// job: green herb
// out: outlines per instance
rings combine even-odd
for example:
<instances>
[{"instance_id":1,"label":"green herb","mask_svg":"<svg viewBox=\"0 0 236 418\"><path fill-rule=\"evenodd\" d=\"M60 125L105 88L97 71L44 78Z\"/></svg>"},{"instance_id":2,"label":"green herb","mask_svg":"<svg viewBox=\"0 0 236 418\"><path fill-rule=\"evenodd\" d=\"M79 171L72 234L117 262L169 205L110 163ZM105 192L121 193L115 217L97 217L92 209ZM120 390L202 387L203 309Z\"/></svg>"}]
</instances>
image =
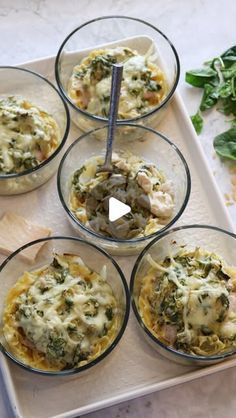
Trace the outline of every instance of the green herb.
<instances>
[{"instance_id":1,"label":"green herb","mask_svg":"<svg viewBox=\"0 0 236 418\"><path fill-rule=\"evenodd\" d=\"M216 152L219 156L236 161L236 127L232 127L232 128L225 132L215 137L213 144Z\"/></svg>"},{"instance_id":2,"label":"green herb","mask_svg":"<svg viewBox=\"0 0 236 418\"><path fill-rule=\"evenodd\" d=\"M99 337L103 337L103 336L107 335L108 329L106 324L104 324L103 328L100 334L99 333Z\"/></svg>"},{"instance_id":3,"label":"green herb","mask_svg":"<svg viewBox=\"0 0 236 418\"><path fill-rule=\"evenodd\" d=\"M76 326L74 324L70 324L67 326L67 330L70 332L76 332L77 330Z\"/></svg>"},{"instance_id":4,"label":"green herb","mask_svg":"<svg viewBox=\"0 0 236 418\"><path fill-rule=\"evenodd\" d=\"M236 100L230 97L222 101L220 108L219 106L219 111L220 111L227 116L231 114L234 114L232 115L236 116Z\"/></svg>"},{"instance_id":5,"label":"green herb","mask_svg":"<svg viewBox=\"0 0 236 418\"><path fill-rule=\"evenodd\" d=\"M61 267L61 266L58 261L56 257L54 257L52 262L51 265L53 267L57 269L60 269Z\"/></svg>"},{"instance_id":6,"label":"green herb","mask_svg":"<svg viewBox=\"0 0 236 418\"><path fill-rule=\"evenodd\" d=\"M150 91L155 91L153 92L157 91L156 92L160 90L161 90L161 86L158 84L153 80L149 80L146 84L147 90Z\"/></svg>"},{"instance_id":7,"label":"green herb","mask_svg":"<svg viewBox=\"0 0 236 418\"><path fill-rule=\"evenodd\" d=\"M201 325L201 331L203 334L204 335L209 335L213 334L213 333L210 328L205 325Z\"/></svg>"},{"instance_id":8,"label":"green herb","mask_svg":"<svg viewBox=\"0 0 236 418\"><path fill-rule=\"evenodd\" d=\"M226 82L221 85L218 89L218 97L223 98L223 99L226 98L230 97L230 95L234 93L234 84L231 80L227 80Z\"/></svg>"},{"instance_id":9,"label":"green herb","mask_svg":"<svg viewBox=\"0 0 236 418\"><path fill-rule=\"evenodd\" d=\"M227 310L229 307L229 300L227 296L223 293L219 296L218 300L221 302L222 306L226 308Z\"/></svg>"},{"instance_id":10,"label":"green herb","mask_svg":"<svg viewBox=\"0 0 236 418\"><path fill-rule=\"evenodd\" d=\"M234 62L231 66L226 69L222 69L222 72L225 79L231 79L231 78L236 76L236 62Z\"/></svg>"},{"instance_id":11,"label":"green herb","mask_svg":"<svg viewBox=\"0 0 236 418\"><path fill-rule=\"evenodd\" d=\"M137 97L140 93L140 88L133 88L129 90L130 94Z\"/></svg>"},{"instance_id":12,"label":"green herb","mask_svg":"<svg viewBox=\"0 0 236 418\"><path fill-rule=\"evenodd\" d=\"M204 88L205 84L216 79L217 74L215 70L209 67L188 71L186 73L185 77L185 81L195 87Z\"/></svg>"},{"instance_id":13,"label":"green herb","mask_svg":"<svg viewBox=\"0 0 236 418\"><path fill-rule=\"evenodd\" d=\"M51 340L47 346L47 352L49 356L57 359L64 356L65 354L64 347L65 349L66 342L63 338L59 337L60 338L51 338Z\"/></svg>"},{"instance_id":14,"label":"green herb","mask_svg":"<svg viewBox=\"0 0 236 418\"><path fill-rule=\"evenodd\" d=\"M87 360L88 357L90 353L88 352L82 351L80 344L79 343L75 349L73 360L72 366L76 365L77 364L82 361Z\"/></svg>"},{"instance_id":15,"label":"green herb","mask_svg":"<svg viewBox=\"0 0 236 418\"><path fill-rule=\"evenodd\" d=\"M25 306L21 306L19 309L19 311L22 315L23 314L24 317L29 318L31 315L31 309L29 307Z\"/></svg>"},{"instance_id":16,"label":"green herb","mask_svg":"<svg viewBox=\"0 0 236 418\"><path fill-rule=\"evenodd\" d=\"M91 298L84 304L84 308L83 311L85 316L88 317L94 317L98 314L99 304L97 300Z\"/></svg>"},{"instance_id":17,"label":"green herb","mask_svg":"<svg viewBox=\"0 0 236 418\"><path fill-rule=\"evenodd\" d=\"M203 68L195 70L187 71L185 78L186 82L195 87L204 89L199 109L195 115L191 116L191 119L197 133L200 134L203 127L203 119L202 115L199 111L203 112L212 108L217 104L217 110L227 116L231 115L236 116L236 45L226 51L220 56L213 59L205 63ZM235 137L236 119L234 118L231 122L232 129L217 136L214 141L214 146L217 154L228 159L236 160L236 141Z\"/></svg>"},{"instance_id":18,"label":"green herb","mask_svg":"<svg viewBox=\"0 0 236 418\"><path fill-rule=\"evenodd\" d=\"M61 268L61 270L60 271L55 273L55 276L54 276L57 283L60 284L64 283L65 280L69 272L69 269L67 268Z\"/></svg>"},{"instance_id":19,"label":"green herb","mask_svg":"<svg viewBox=\"0 0 236 418\"><path fill-rule=\"evenodd\" d=\"M200 110L203 111L204 111L211 108L216 104L217 100L217 98L215 94L216 92L216 88L210 84L205 84L204 86L204 90L202 98L200 105Z\"/></svg>"},{"instance_id":20,"label":"green herb","mask_svg":"<svg viewBox=\"0 0 236 418\"><path fill-rule=\"evenodd\" d=\"M77 186L78 182L79 184L80 177L84 170L85 170L85 166L80 167L78 170L77 169L73 176L72 183L73 185Z\"/></svg>"},{"instance_id":21,"label":"green herb","mask_svg":"<svg viewBox=\"0 0 236 418\"><path fill-rule=\"evenodd\" d=\"M49 290L50 290L50 287L48 286L44 286L43 288L43 286L39 288L41 292L41 294L43 294Z\"/></svg>"},{"instance_id":22,"label":"green herb","mask_svg":"<svg viewBox=\"0 0 236 418\"><path fill-rule=\"evenodd\" d=\"M228 281L230 278L230 276L222 270L222 265L221 268L216 274L217 276L220 280Z\"/></svg>"},{"instance_id":23,"label":"green herb","mask_svg":"<svg viewBox=\"0 0 236 418\"><path fill-rule=\"evenodd\" d=\"M66 298L65 301L66 308L69 313L71 309L74 304L73 300L70 298Z\"/></svg>"},{"instance_id":24,"label":"green herb","mask_svg":"<svg viewBox=\"0 0 236 418\"><path fill-rule=\"evenodd\" d=\"M198 133L196 134L200 134L202 130L203 126L203 119L200 113L198 111L195 115L191 116L191 119L196 132Z\"/></svg>"},{"instance_id":25,"label":"green herb","mask_svg":"<svg viewBox=\"0 0 236 418\"><path fill-rule=\"evenodd\" d=\"M94 58L91 62L90 67L91 65L91 79L93 79L97 81L99 81L104 78L109 76L111 74L111 70L112 64L116 63L117 61L116 57L108 56L110 55L105 56L99 55Z\"/></svg>"},{"instance_id":26,"label":"green herb","mask_svg":"<svg viewBox=\"0 0 236 418\"><path fill-rule=\"evenodd\" d=\"M109 321L111 321L113 317L113 312L112 307L107 307L105 313L106 316Z\"/></svg>"}]
</instances>

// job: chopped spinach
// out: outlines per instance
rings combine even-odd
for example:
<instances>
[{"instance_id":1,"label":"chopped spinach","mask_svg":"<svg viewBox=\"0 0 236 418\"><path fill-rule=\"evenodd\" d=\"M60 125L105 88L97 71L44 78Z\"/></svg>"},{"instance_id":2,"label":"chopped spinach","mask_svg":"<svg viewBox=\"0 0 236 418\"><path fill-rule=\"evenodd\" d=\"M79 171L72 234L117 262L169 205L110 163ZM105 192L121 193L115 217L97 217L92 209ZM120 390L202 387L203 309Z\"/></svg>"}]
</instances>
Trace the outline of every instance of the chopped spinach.
<instances>
[{"instance_id":1,"label":"chopped spinach","mask_svg":"<svg viewBox=\"0 0 236 418\"><path fill-rule=\"evenodd\" d=\"M54 257L52 262L51 265L53 267L57 269L60 269L61 267L61 266L58 261L56 257Z\"/></svg>"},{"instance_id":2,"label":"chopped spinach","mask_svg":"<svg viewBox=\"0 0 236 418\"><path fill-rule=\"evenodd\" d=\"M91 79L93 80L99 81L104 78L109 76L111 73L112 64L116 63L117 62L117 58L109 55L104 56L102 55L97 55L91 62Z\"/></svg>"},{"instance_id":3,"label":"chopped spinach","mask_svg":"<svg viewBox=\"0 0 236 418\"><path fill-rule=\"evenodd\" d=\"M88 357L90 353L82 350L80 344L78 344L75 349L73 360L73 367L82 361L87 360Z\"/></svg>"},{"instance_id":4,"label":"chopped spinach","mask_svg":"<svg viewBox=\"0 0 236 418\"><path fill-rule=\"evenodd\" d=\"M107 307L105 313L106 316L109 321L111 321L113 317L113 312L112 307Z\"/></svg>"},{"instance_id":5,"label":"chopped spinach","mask_svg":"<svg viewBox=\"0 0 236 418\"><path fill-rule=\"evenodd\" d=\"M213 334L212 330L207 326L205 325L201 325L201 331L203 335L209 335Z\"/></svg>"},{"instance_id":6,"label":"chopped spinach","mask_svg":"<svg viewBox=\"0 0 236 418\"><path fill-rule=\"evenodd\" d=\"M152 91L156 92L160 90L161 90L161 86L156 82L153 80L149 80L146 84L146 85L148 91Z\"/></svg>"},{"instance_id":7,"label":"chopped spinach","mask_svg":"<svg viewBox=\"0 0 236 418\"><path fill-rule=\"evenodd\" d=\"M73 300L71 298L67 297L66 299L65 297L65 303L67 311L70 312L70 311L74 304Z\"/></svg>"},{"instance_id":8,"label":"chopped spinach","mask_svg":"<svg viewBox=\"0 0 236 418\"><path fill-rule=\"evenodd\" d=\"M65 354L65 348L66 342L63 338L59 337L55 338L51 337L51 339L48 345L47 346L47 352L50 357L58 359L59 358L64 356Z\"/></svg>"},{"instance_id":9,"label":"chopped spinach","mask_svg":"<svg viewBox=\"0 0 236 418\"><path fill-rule=\"evenodd\" d=\"M83 312L84 310L84 315L87 317L94 317L98 314L99 304L97 300L92 298L90 298L84 305Z\"/></svg>"},{"instance_id":10,"label":"chopped spinach","mask_svg":"<svg viewBox=\"0 0 236 418\"><path fill-rule=\"evenodd\" d=\"M230 279L230 276L222 270L222 265L220 269L217 273L216 272L217 277L222 280L227 281Z\"/></svg>"},{"instance_id":11,"label":"chopped spinach","mask_svg":"<svg viewBox=\"0 0 236 418\"><path fill-rule=\"evenodd\" d=\"M57 283L60 284L64 283L65 280L68 275L69 271L69 269L67 268L61 268L61 270L55 273L54 277L55 277Z\"/></svg>"},{"instance_id":12,"label":"chopped spinach","mask_svg":"<svg viewBox=\"0 0 236 418\"><path fill-rule=\"evenodd\" d=\"M229 307L229 300L225 293L222 293L219 297L218 299L224 308L228 309Z\"/></svg>"},{"instance_id":13,"label":"chopped spinach","mask_svg":"<svg viewBox=\"0 0 236 418\"><path fill-rule=\"evenodd\" d=\"M19 310L20 314L21 314L25 317L28 318L30 317L32 313L30 307L24 306L25 305L21 306Z\"/></svg>"},{"instance_id":14,"label":"chopped spinach","mask_svg":"<svg viewBox=\"0 0 236 418\"><path fill-rule=\"evenodd\" d=\"M83 166L78 169L76 171L73 176L72 183L75 186L77 186L78 182L79 184L81 174L82 174L85 169L85 166Z\"/></svg>"}]
</instances>

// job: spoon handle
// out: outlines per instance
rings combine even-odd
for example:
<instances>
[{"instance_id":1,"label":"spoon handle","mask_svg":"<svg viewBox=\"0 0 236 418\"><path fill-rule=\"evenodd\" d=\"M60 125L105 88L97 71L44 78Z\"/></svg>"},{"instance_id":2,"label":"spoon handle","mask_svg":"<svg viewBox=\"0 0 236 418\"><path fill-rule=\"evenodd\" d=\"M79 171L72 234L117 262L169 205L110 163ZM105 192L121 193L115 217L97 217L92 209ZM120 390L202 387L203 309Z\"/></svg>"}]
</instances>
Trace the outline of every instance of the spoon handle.
<instances>
[{"instance_id":1,"label":"spoon handle","mask_svg":"<svg viewBox=\"0 0 236 418\"><path fill-rule=\"evenodd\" d=\"M107 145L105 160L104 166L112 170L112 145L115 129L118 111L120 92L122 79L123 69L123 65L119 64L114 64L112 70L111 94L109 113L109 119Z\"/></svg>"}]
</instances>

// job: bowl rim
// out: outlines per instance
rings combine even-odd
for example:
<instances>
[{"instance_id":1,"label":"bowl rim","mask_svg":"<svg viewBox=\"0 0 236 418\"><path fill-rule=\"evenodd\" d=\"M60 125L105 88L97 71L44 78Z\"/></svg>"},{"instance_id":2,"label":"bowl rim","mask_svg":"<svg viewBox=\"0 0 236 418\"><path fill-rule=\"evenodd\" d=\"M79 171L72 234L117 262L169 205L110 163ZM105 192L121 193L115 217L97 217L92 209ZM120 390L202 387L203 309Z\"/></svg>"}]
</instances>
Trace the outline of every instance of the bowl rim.
<instances>
[{"instance_id":1,"label":"bowl rim","mask_svg":"<svg viewBox=\"0 0 236 418\"><path fill-rule=\"evenodd\" d=\"M124 315L121 327L114 340L110 346L100 355L90 362L82 366L77 368L57 371L49 371L35 368L31 366L24 363L18 359L6 349L0 341L0 352L3 353L15 363L24 369L28 371L36 373L41 375L52 376L67 376L72 375L83 372L88 369L97 364L113 351L113 350L118 344L126 329L129 317L130 309L130 297L128 285L123 272L119 265L111 255L101 248L91 242L84 239L71 236L51 236L49 237L41 238L30 242L22 246L12 253L4 260L0 266L0 272L3 271L4 267L18 254L22 251L33 245L40 243L44 243L49 241L58 240L67 240L74 241L81 244L91 247L99 252L109 259L117 271L122 284L124 289L125 309Z\"/></svg>"},{"instance_id":2,"label":"bowl rim","mask_svg":"<svg viewBox=\"0 0 236 418\"><path fill-rule=\"evenodd\" d=\"M142 19L134 17L122 15L106 15L89 20L84 23L76 28L71 32L69 34L62 43L58 51L56 56L54 70L55 68L55 76L58 88L67 102L71 105L74 110L79 113L94 121L102 122L107 123L109 119L100 116L94 115L82 109L75 105L68 95L64 89L61 82L60 71L60 58L64 47L69 39L78 31L84 27L90 24L101 20L110 19L123 19L132 20L148 26L157 32L166 40L170 47L174 55L176 66L176 72L174 84L163 101L156 107L148 112L134 118L128 119L117 119L117 123L121 123L126 122L126 123L139 121L144 119L152 115L156 112L161 109L169 102L173 95L175 91L179 81L180 75L180 62L178 54L173 44L166 35L152 24Z\"/></svg>"},{"instance_id":3,"label":"bowl rim","mask_svg":"<svg viewBox=\"0 0 236 418\"><path fill-rule=\"evenodd\" d=\"M131 303L134 314L141 328L148 337L150 337L153 342L169 353L180 359L185 359L194 362L202 361L203 363L208 361L212 361L223 360L236 354L236 348L232 351L217 355L204 356L188 354L177 350L171 347L164 344L155 336L151 332L144 323L135 302L134 293L134 287L136 274L140 264L149 249L160 240L164 237L170 235L175 232L183 230L194 229L206 229L216 231L224 234L236 239L236 235L232 232L216 226L204 224L190 224L173 228L169 230L164 232L150 242L141 252L137 258L131 273L130 284L130 291Z\"/></svg>"},{"instance_id":4,"label":"bowl rim","mask_svg":"<svg viewBox=\"0 0 236 418\"><path fill-rule=\"evenodd\" d=\"M66 119L66 123L64 135L62 137L60 144L50 156L35 167L25 170L19 173L7 174L4 175L0 174L0 181L5 179L18 178L35 172L40 169L47 164L56 157L64 146L66 142L69 133L70 125L70 116L68 106L63 97L61 93L47 78L36 72L23 67L11 66L0 66L0 72L5 69L8 70L13 70L22 71L30 74L40 79L45 82L57 93L58 97L61 101L64 108Z\"/></svg>"},{"instance_id":5,"label":"bowl rim","mask_svg":"<svg viewBox=\"0 0 236 418\"><path fill-rule=\"evenodd\" d=\"M183 165L186 177L186 189L185 196L183 200L182 204L178 212L169 223L159 230L149 235L128 240L109 237L104 236L88 228L79 221L69 208L66 202L65 202L61 188L61 174L64 163L68 155L78 143L82 140L87 136L92 134L95 132L108 128L108 124L103 126L84 133L79 137L68 147L61 160L58 168L57 177L57 189L60 201L67 214L77 226L87 233L91 236L107 242L113 243L132 244L146 241L153 237L159 236L159 234L172 226L180 217L184 211L188 203L191 191L191 177L189 168L187 162L182 153L176 145L168 139L165 135L160 132L155 130L152 128L136 124L122 122L118 126L117 124L118 129L128 126L130 127L143 129L145 131L150 132L158 136L168 144L175 151Z\"/></svg>"}]
</instances>

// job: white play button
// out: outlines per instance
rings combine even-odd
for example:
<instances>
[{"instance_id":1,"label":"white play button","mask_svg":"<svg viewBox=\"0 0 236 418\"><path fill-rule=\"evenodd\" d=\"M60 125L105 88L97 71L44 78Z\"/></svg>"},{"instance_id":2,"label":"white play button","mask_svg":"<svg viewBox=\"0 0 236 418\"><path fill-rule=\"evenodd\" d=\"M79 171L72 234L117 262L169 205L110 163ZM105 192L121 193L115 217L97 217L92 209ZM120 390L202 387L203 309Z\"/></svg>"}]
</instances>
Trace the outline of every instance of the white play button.
<instances>
[{"instance_id":1,"label":"white play button","mask_svg":"<svg viewBox=\"0 0 236 418\"><path fill-rule=\"evenodd\" d=\"M115 198L111 197L110 199L109 197L109 221L113 222L130 212L131 212L131 210L130 206L127 205L120 201Z\"/></svg>"}]
</instances>

